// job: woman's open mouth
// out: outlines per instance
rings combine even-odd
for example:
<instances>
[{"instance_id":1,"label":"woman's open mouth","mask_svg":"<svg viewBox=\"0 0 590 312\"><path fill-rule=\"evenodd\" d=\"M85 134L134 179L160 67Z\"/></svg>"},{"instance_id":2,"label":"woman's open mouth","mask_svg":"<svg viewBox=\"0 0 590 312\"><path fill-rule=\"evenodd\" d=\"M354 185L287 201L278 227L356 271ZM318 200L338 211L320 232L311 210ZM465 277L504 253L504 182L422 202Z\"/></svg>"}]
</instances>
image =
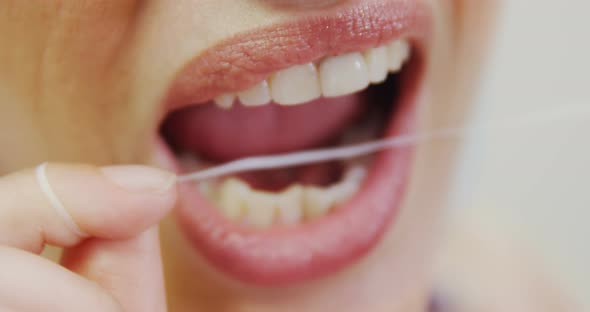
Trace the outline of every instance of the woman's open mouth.
<instances>
[{"instance_id":1,"label":"woman's open mouth","mask_svg":"<svg viewBox=\"0 0 590 312\"><path fill-rule=\"evenodd\" d=\"M181 71L166 98L167 112L160 131L178 172L184 173L211 165L249 156L277 154L347 144L410 133L415 129L414 114L424 66L423 56L431 24L429 11L416 1L390 1L386 3L378 2L323 12L300 21L261 30L234 38L206 51ZM409 175L413 148L406 147L382 152L374 156L295 167L258 171L223 177L200 183L186 183L181 186L181 202L178 212L178 222L193 245L216 269L244 282L266 285L289 284L323 276L336 272L359 260L375 246L394 220L402 201Z\"/></svg>"}]
</instances>

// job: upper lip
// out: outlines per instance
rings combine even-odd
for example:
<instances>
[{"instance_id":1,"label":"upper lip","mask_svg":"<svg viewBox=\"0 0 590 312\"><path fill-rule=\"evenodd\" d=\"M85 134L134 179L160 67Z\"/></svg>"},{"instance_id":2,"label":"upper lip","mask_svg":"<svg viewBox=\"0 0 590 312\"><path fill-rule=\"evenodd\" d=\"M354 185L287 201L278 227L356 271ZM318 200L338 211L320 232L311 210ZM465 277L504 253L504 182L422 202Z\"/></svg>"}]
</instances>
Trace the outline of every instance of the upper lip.
<instances>
[{"instance_id":1,"label":"upper lip","mask_svg":"<svg viewBox=\"0 0 590 312\"><path fill-rule=\"evenodd\" d=\"M203 52L181 68L165 96L166 111L175 110L193 104L206 102L218 95L228 92L240 91L265 79L274 72L295 65L314 61L324 56L359 51L386 43L398 38L407 38L412 41L413 48L418 51L427 43L426 39L430 33L430 10L420 1L396 0L394 1L373 1L354 6L349 6L332 9L328 12L317 12L298 20L260 29L230 38Z\"/></svg>"}]
</instances>

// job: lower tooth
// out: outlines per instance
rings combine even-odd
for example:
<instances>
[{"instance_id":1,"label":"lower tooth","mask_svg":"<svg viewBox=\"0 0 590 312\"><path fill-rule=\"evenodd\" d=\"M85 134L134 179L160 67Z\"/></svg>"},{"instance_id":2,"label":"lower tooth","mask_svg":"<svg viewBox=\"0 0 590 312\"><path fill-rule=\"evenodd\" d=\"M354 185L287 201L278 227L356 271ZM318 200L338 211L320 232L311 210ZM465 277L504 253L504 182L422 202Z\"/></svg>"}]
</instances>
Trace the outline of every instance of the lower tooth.
<instances>
[{"instance_id":1,"label":"lower tooth","mask_svg":"<svg viewBox=\"0 0 590 312\"><path fill-rule=\"evenodd\" d=\"M245 198L252 192L247 184L238 179L232 178L224 182L219 192L218 203L219 207L221 210L222 214L230 220L237 220L241 218L243 214L245 206Z\"/></svg>"},{"instance_id":2,"label":"lower tooth","mask_svg":"<svg viewBox=\"0 0 590 312\"><path fill-rule=\"evenodd\" d=\"M304 199L305 215L307 220L313 220L318 218L328 213L330 209L335 204L335 199L333 195L328 190L316 187L306 187L304 194Z\"/></svg>"},{"instance_id":3,"label":"lower tooth","mask_svg":"<svg viewBox=\"0 0 590 312\"><path fill-rule=\"evenodd\" d=\"M366 174L366 170L363 166L350 164L342 181L330 187L323 187L294 185L279 194L253 190L247 183L237 178L231 178L224 181L217 192L212 190L216 184L211 185L204 183L199 186L204 194L213 197L223 215L230 220L235 221L242 220L245 224L259 228L266 228L271 226L274 222L291 225L300 223L303 219L314 220L327 214L336 206L340 205L349 200L358 190Z\"/></svg>"},{"instance_id":4,"label":"lower tooth","mask_svg":"<svg viewBox=\"0 0 590 312\"><path fill-rule=\"evenodd\" d=\"M296 224L300 222L302 218L302 211L303 189L302 187L297 185L291 187L286 191L281 194L278 201L278 215L277 217L280 222L284 224Z\"/></svg>"},{"instance_id":5,"label":"lower tooth","mask_svg":"<svg viewBox=\"0 0 590 312\"><path fill-rule=\"evenodd\" d=\"M204 195L207 199L212 200L215 198L214 187L208 182L203 182L198 185L199 192Z\"/></svg>"},{"instance_id":6,"label":"lower tooth","mask_svg":"<svg viewBox=\"0 0 590 312\"><path fill-rule=\"evenodd\" d=\"M277 197L273 194L253 191L245 198L246 210L245 222L249 225L262 228L267 227L273 224L275 215L275 210L277 206Z\"/></svg>"},{"instance_id":7,"label":"lower tooth","mask_svg":"<svg viewBox=\"0 0 590 312\"><path fill-rule=\"evenodd\" d=\"M330 190L335 199L335 204L339 205L344 203L350 199L354 195L358 189L359 185L354 182L348 181L341 184L334 186Z\"/></svg>"}]
</instances>

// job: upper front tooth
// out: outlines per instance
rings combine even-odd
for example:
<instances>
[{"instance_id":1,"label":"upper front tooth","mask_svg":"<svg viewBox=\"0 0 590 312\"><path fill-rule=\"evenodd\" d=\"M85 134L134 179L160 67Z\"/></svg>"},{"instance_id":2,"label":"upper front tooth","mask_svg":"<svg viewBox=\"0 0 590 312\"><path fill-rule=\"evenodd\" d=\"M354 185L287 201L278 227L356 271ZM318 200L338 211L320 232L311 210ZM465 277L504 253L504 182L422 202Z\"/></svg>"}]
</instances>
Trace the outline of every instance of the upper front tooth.
<instances>
[{"instance_id":1,"label":"upper front tooth","mask_svg":"<svg viewBox=\"0 0 590 312\"><path fill-rule=\"evenodd\" d=\"M238 93L239 101L245 106L258 106L266 104L271 101L270 90L268 84L269 83L265 80L260 83L244 91Z\"/></svg>"},{"instance_id":2,"label":"upper front tooth","mask_svg":"<svg viewBox=\"0 0 590 312\"><path fill-rule=\"evenodd\" d=\"M320 67L320 78L323 95L327 97L336 97L354 93L364 89L369 86L369 74L367 66L361 53L350 53L344 55L329 57L322 61Z\"/></svg>"},{"instance_id":3,"label":"upper front tooth","mask_svg":"<svg viewBox=\"0 0 590 312\"><path fill-rule=\"evenodd\" d=\"M246 208L246 214L245 221L250 225L261 228L267 227L273 224L277 202L277 196L265 192L253 191L245 198Z\"/></svg>"},{"instance_id":4,"label":"upper front tooth","mask_svg":"<svg viewBox=\"0 0 590 312\"><path fill-rule=\"evenodd\" d=\"M236 96L232 93L227 93L229 94L224 94L217 97L214 100L218 107L225 109L231 109L235 100Z\"/></svg>"},{"instance_id":5,"label":"upper front tooth","mask_svg":"<svg viewBox=\"0 0 590 312\"><path fill-rule=\"evenodd\" d=\"M379 83L384 82L388 74L388 64L389 66L388 57L388 52L386 46L382 46L377 48L371 49L365 52L364 56L368 68L370 81L373 83Z\"/></svg>"},{"instance_id":6,"label":"upper front tooth","mask_svg":"<svg viewBox=\"0 0 590 312\"><path fill-rule=\"evenodd\" d=\"M408 42L404 40L397 40L387 46L388 52L389 66L389 70L395 72L399 71L404 63L409 57L410 53L410 47Z\"/></svg>"},{"instance_id":7,"label":"upper front tooth","mask_svg":"<svg viewBox=\"0 0 590 312\"><path fill-rule=\"evenodd\" d=\"M273 101L279 104L286 105L292 105L305 103L318 98L321 96L321 89L316 66L312 63L294 66L280 71L274 74L271 79L270 82L272 97Z\"/></svg>"}]
</instances>

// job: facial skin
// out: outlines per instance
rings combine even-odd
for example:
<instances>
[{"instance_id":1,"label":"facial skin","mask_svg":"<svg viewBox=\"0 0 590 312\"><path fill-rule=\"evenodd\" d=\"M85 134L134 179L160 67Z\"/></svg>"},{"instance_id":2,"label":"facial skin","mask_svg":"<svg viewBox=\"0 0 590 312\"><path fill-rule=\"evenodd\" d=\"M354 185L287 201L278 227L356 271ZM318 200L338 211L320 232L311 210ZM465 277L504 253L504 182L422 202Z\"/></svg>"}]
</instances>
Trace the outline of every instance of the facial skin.
<instances>
[{"instance_id":1,"label":"facial skin","mask_svg":"<svg viewBox=\"0 0 590 312\"><path fill-rule=\"evenodd\" d=\"M233 35L297 18L323 8L373 0L336 1L202 0L165 1L101 0L27 1L5 0L0 11L0 120L3 130L0 134L0 174L6 173L46 161L81 162L98 164L133 163L154 163L154 139L162 106L161 99L178 71L189 61L206 49ZM429 270L437 229L444 207L458 142L424 144L418 148L409 190L400 215L387 235L365 259L344 271L326 278L292 287L271 289L240 284L213 271L188 245L171 217L162 227L162 240L170 311L424 311L430 292ZM433 8L435 22L432 46L427 51L426 96L419 111L420 129L425 130L463 123L469 108L469 98L475 86L478 66L485 53L496 1L432 0L426 3Z\"/></svg>"}]
</instances>

